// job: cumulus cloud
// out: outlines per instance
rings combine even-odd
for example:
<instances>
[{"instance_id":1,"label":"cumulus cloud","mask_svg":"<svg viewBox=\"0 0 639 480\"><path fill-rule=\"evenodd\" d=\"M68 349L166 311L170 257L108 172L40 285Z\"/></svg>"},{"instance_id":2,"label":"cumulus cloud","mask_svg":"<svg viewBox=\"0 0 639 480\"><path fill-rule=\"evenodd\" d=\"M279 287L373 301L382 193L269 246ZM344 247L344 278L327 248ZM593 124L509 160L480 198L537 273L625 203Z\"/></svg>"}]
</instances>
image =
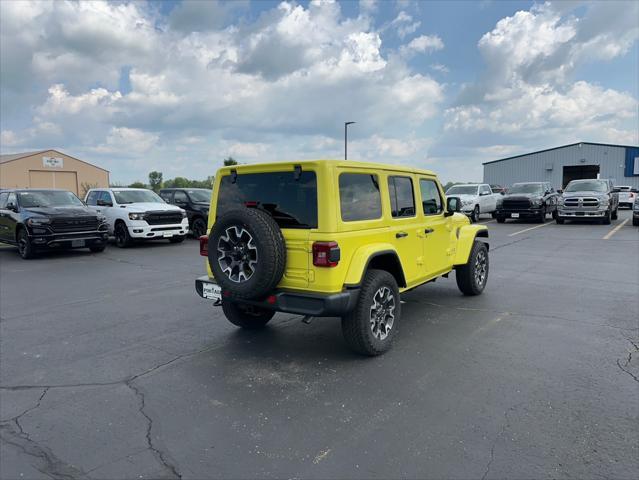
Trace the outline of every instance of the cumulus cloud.
<instances>
[{"instance_id":1,"label":"cumulus cloud","mask_svg":"<svg viewBox=\"0 0 639 480\"><path fill-rule=\"evenodd\" d=\"M413 39L407 44L400 47L400 52L406 56L410 56L419 53L430 53L444 48L444 44L440 37L436 35L422 35Z\"/></svg>"},{"instance_id":2,"label":"cumulus cloud","mask_svg":"<svg viewBox=\"0 0 639 480\"><path fill-rule=\"evenodd\" d=\"M421 21L415 21L411 15L402 10L397 16L390 24L390 26L395 28L399 38L402 39L416 32L421 25Z\"/></svg>"}]
</instances>

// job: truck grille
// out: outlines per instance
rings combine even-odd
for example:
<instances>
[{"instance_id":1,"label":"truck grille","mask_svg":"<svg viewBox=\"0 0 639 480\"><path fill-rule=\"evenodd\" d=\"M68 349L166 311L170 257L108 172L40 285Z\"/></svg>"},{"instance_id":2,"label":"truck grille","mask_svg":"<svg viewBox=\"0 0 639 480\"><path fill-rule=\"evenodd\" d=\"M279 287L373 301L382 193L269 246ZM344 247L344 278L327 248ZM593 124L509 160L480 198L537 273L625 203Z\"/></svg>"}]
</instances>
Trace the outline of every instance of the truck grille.
<instances>
[{"instance_id":1,"label":"truck grille","mask_svg":"<svg viewBox=\"0 0 639 480\"><path fill-rule=\"evenodd\" d=\"M571 208L598 208L599 202L597 198L591 197L575 197L573 198L568 198L564 200L564 206Z\"/></svg>"},{"instance_id":2,"label":"truck grille","mask_svg":"<svg viewBox=\"0 0 639 480\"><path fill-rule=\"evenodd\" d=\"M68 218L57 218L52 220L51 225L52 230L57 233L72 232L77 232L94 231L98 229L98 222L96 217L72 217Z\"/></svg>"},{"instance_id":3,"label":"truck grille","mask_svg":"<svg viewBox=\"0 0 639 480\"><path fill-rule=\"evenodd\" d=\"M531 205L529 200L511 200L505 199L502 205L504 209L529 209Z\"/></svg>"},{"instance_id":4,"label":"truck grille","mask_svg":"<svg viewBox=\"0 0 639 480\"><path fill-rule=\"evenodd\" d=\"M178 211L176 212L148 212L144 217L146 221L149 225L165 225L180 224L182 221L182 213Z\"/></svg>"}]
</instances>

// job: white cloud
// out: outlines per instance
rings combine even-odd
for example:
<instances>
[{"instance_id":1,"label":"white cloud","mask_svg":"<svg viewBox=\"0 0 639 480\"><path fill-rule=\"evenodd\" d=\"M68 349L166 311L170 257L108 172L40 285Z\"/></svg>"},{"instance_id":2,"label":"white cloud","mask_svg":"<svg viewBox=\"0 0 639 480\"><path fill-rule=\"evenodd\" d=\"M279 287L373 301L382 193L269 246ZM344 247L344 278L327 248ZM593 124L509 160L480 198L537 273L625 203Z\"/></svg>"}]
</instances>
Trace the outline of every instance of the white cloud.
<instances>
[{"instance_id":1,"label":"white cloud","mask_svg":"<svg viewBox=\"0 0 639 480\"><path fill-rule=\"evenodd\" d=\"M449 68L445 65L441 64L431 64L430 67L433 70L446 74L450 72Z\"/></svg>"},{"instance_id":2,"label":"white cloud","mask_svg":"<svg viewBox=\"0 0 639 480\"><path fill-rule=\"evenodd\" d=\"M400 47L400 52L406 56L411 56L417 53L429 53L444 49L444 44L440 37L436 35L422 35L413 39L407 44Z\"/></svg>"},{"instance_id":3,"label":"white cloud","mask_svg":"<svg viewBox=\"0 0 639 480\"><path fill-rule=\"evenodd\" d=\"M140 130L123 127L112 127L106 138L106 142L94 148L94 152L102 153L126 155L146 153L157 145L159 138L157 134L146 132Z\"/></svg>"},{"instance_id":4,"label":"white cloud","mask_svg":"<svg viewBox=\"0 0 639 480\"><path fill-rule=\"evenodd\" d=\"M0 143L4 149L4 147L12 147L20 144L20 140L17 135L13 131L9 130L2 130L0 133Z\"/></svg>"},{"instance_id":5,"label":"white cloud","mask_svg":"<svg viewBox=\"0 0 639 480\"><path fill-rule=\"evenodd\" d=\"M414 33L421 25L421 21L414 21L413 17L404 11L403 10L399 12L396 18L392 21L390 25L396 29L397 34L400 39L404 39L405 37Z\"/></svg>"}]
</instances>

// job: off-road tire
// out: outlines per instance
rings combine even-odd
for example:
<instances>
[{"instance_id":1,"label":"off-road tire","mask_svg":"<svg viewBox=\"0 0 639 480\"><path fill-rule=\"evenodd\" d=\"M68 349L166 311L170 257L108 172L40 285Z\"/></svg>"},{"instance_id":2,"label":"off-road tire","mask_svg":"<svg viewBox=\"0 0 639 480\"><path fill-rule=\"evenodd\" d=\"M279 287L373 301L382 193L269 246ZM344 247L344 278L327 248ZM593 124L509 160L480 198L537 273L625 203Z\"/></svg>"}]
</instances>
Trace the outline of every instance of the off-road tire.
<instances>
[{"instance_id":1,"label":"off-road tire","mask_svg":"<svg viewBox=\"0 0 639 480\"><path fill-rule=\"evenodd\" d=\"M612 212L611 217L612 220L617 220L618 218L618 207Z\"/></svg>"},{"instance_id":2,"label":"off-road tire","mask_svg":"<svg viewBox=\"0 0 639 480\"><path fill-rule=\"evenodd\" d=\"M25 228L20 228L17 234L18 252L22 259L30 259L34 258L36 254L34 246L32 244L27 232Z\"/></svg>"},{"instance_id":3,"label":"off-road tire","mask_svg":"<svg viewBox=\"0 0 639 480\"><path fill-rule=\"evenodd\" d=\"M495 218L498 223L505 223L506 219L505 216L497 215Z\"/></svg>"},{"instance_id":4,"label":"off-road tire","mask_svg":"<svg viewBox=\"0 0 639 480\"><path fill-rule=\"evenodd\" d=\"M476 205L473 210L470 216L470 219L472 223L476 223L479 220L480 210L478 205Z\"/></svg>"},{"instance_id":5,"label":"off-road tire","mask_svg":"<svg viewBox=\"0 0 639 480\"><path fill-rule=\"evenodd\" d=\"M215 223L209 236L209 247L208 254L209 264L216 280L223 290L229 292L233 297L249 299L262 297L273 289L280 281L284 273L286 262L286 246L281 230L275 221L268 213L252 208L244 208L230 211L220 217ZM233 280L223 270L218 259L218 245L221 237L227 236L227 230L234 227L245 230L251 237L252 247L256 251L257 259L251 267L252 271L249 277L244 279Z\"/></svg>"},{"instance_id":6,"label":"off-road tire","mask_svg":"<svg viewBox=\"0 0 639 480\"><path fill-rule=\"evenodd\" d=\"M133 241L129 233L128 228L124 222L120 221L115 223L114 230L114 234L115 238L116 246L120 248L125 248L130 246Z\"/></svg>"},{"instance_id":7,"label":"off-road tire","mask_svg":"<svg viewBox=\"0 0 639 480\"><path fill-rule=\"evenodd\" d=\"M106 244L104 244L100 245L90 246L89 249L92 253L99 253L103 252L106 248Z\"/></svg>"},{"instance_id":8,"label":"off-road tire","mask_svg":"<svg viewBox=\"0 0 639 480\"><path fill-rule=\"evenodd\" d=\"M207 226L206 222L203 218L197 217L199 218L194 219L191 230L194 238L197 239L201 236L206 234Z\"/></svg>"},{"instance_id":9,"label":"off-road tire","mask_svg":"<svg viewBox=\"0 0 639 480\"><path fill-rule=\"evenodd\" d=\"M612 212L609 210L608 210L602 220L602 223L605 225L610 225L611 223L612 216Z\"/></svg>"},{"instance_id":10,"label":"off-road tire","mask_svg":"<svg viewBox=\"0 0 639 480\"><path fill-rule=\"evenodd\" d=\"M394 276L385 271L372 269L367 271L362 282L357 303L353 310L343 317L341 322L343 335L348 346L357 353L369 356L379 355L389 350L397 333L401 314L401 306L399 290ZM371 322L371 310L374 304L374 297L382 287L388 288L394 301L393 322L387 333L386 337L382 339L374 335Z\"/></svg>"},{"instance_id":11,"label":"off-road tire","mask_svg":"<svg viewBox=\"0 0 639 480\"><path fill-rule=\"evenodd\" d=\"M463 265L456 267L456 281L459 289L465 295L472 296L481 294L484 289L487 282L489 270L489 264L488 249L485 243L476 240L473 246L467 263ZM480 280L476 270L482 266L483 261L485 270L483 280Z\"/></svg>"},{"instance_id":12,"label":"off-road tire","mask_svg":"<svg viewBox=\"0 0 639 480\"><path fill-rule=\"evenodd\" d=\"M174 236L169 238L169 242L173 244L181 243L185 240L185 236L181 235L183 236Z\"/></svg>"},{"instance_id":13,"label":"off-road tire","mask_svg":"<svg viewBox=\"0 0 639 480\"><path fill-rule=\"evenodd\" d=\"M250 305L236 303L226 300L222 300L222 306L223 312L227 319L233 324L244 329L256 330L262 328L271 320L275 313L275 311L262 308Z\"/></svg>"}]
</instances>

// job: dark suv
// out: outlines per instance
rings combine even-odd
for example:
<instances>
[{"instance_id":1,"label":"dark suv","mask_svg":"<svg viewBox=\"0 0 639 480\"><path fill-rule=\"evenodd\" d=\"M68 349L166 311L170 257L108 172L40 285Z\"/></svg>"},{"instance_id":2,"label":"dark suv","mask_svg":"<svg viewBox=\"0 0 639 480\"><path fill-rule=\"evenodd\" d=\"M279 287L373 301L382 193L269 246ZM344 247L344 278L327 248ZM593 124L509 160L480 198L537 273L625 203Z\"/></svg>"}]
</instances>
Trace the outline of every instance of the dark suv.
<instances>
[{"instance_id":1,"label":"dark suv","mask_svg":"<svg viewBox=\"0 0 639 480\"><path fill-rule=\"evenodd\" d=\"M530 218L535 219L543 223L547 214L551 214L555 219L557 211L558 194L549 182L526 182L524 183L515 183L497 202L497 208L494 215L498 223L504 223L507 218Z\"/></svg>"},{"instance_id":2,"label":"dark suv","mask_svg":"<svg viewBox=\"0 0 639 480\"><path fill-rule=\"evenodd\" d=\"M212 191L210 189L194 188L167 188L160 190L160 195L167 203L175 205L185 210L189 221L189 227L194 238L198 238L207 233L207 223Z\"/></svg>"},{"instance_id":3,"label":"dark suv","mask_svg":"<svg viewBox=\"0 0 639 480\"><path fill-rule=\"evenodd\" d=\"M102 252L107 245L108 235L107 226L103 217L88 209L79 198L72 193L64 190L44 189L16 189L0 191L0 242L16 245L20 256L25 259L31 258L40 250L51 248L88 248L93 252Z\"/></svg>"}]
</instances>

